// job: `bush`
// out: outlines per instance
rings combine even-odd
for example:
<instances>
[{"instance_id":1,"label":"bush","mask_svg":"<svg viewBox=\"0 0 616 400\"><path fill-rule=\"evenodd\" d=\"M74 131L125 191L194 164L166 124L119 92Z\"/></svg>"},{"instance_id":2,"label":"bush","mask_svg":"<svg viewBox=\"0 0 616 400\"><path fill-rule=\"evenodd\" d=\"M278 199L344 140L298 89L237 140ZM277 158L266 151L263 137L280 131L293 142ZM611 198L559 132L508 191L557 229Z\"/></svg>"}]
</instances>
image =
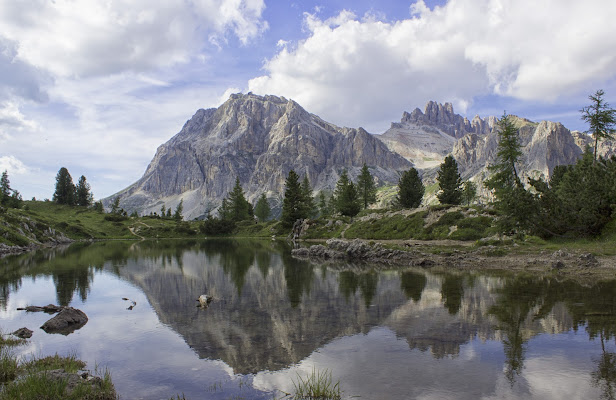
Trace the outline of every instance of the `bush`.
<instances>
[{"instance_id":1,"label":"bush","mask_svg":"<svg viewBox=\"0 0 616 400\"><path fill-rule=\"evenodd\" d=\"M228 235L233 233L236 228L236 223L230 220L226 220L212 217L210 217L203 221L200 230L203 234L215 236L216 235Z\"/></svg>"},{"instance_id":2,"label":"bush","mask_svg":"<svg viewBox=\"0 0 616 400\"><path fill-rule=\"evenodd\" d=\"M128 219L128 217L120 214L110 213L111 214L107 214L104 216L104 220L114 222L119 222L124 221Z\"/></svg>"},{"instance_id":3,"label":"bush","mask_svg":"<svg viewBox=\"0 0 616 400\"><path fill-rule=\"evenodd\" d=\"M194 235L196 234L196 232L191 226L188 222L184 221L179 223L178 223L175 228L176 232L183 234Z\"/></svg>"}]
</instances>

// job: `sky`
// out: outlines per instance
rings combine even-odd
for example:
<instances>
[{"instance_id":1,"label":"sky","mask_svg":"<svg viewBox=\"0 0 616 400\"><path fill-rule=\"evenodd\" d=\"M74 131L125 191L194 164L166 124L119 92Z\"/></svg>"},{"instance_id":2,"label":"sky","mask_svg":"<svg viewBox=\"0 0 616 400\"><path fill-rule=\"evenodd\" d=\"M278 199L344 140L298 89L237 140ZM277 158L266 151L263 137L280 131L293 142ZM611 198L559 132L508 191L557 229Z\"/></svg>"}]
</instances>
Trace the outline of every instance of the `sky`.
<instances>
[{"instance_id":1,"label":"sky","mask_svg":"<svg viewBox=\"0 0 616 400\"><path fill-rule=\"evenodd\" d=\"M428 101L452 102L455 112L467 117L512 114L535 120L561 121L569 129L587 130L578 110L589 104L588 96L603 88L607 102L616 107L616 0L379 0L287 0L103 0L34 0L27 2L8 0L0 2L0 171L7 170L11 185L26 199L52 198L58 169L67 167L75 182L84 174L96 199L112 195L140 179L159 146L169 140L199 108L219 107L232 93L274 94L295 100L307 110L338 126L362 127L374 134L382 133L405 112L423 108Z\"/></svg>"}]
</instances>

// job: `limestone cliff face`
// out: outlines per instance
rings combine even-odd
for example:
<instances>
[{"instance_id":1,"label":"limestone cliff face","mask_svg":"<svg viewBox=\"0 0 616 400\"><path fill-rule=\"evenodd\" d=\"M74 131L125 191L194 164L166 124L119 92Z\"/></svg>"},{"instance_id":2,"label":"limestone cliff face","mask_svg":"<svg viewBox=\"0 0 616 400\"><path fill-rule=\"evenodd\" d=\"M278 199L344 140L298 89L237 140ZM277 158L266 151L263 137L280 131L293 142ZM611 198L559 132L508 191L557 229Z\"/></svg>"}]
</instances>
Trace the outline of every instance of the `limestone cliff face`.
<instances>
[{"instance_id":1,"label":"limestone cliff face","mask_svg":"<svg viewBox=\"0 0 616 400\"><path fill-rule=\"evenodd\" d=\"M431 101L426 104L424 112L417 108L412 113L404 112L399 123L392 123L390 129L378 137L387 145L390 150L397 152L412 162L419 168L430 168L440 165L446 155L451 152L456 140L470 133L481 135L488 135L492 130L496 121L495 117L490 117L485 120L476 115L471 122L466 118L454 113L453 107L451 103L442 104Z\"/></svg>"},{"instance_id":2,"label":"limestone cliff face","mask_svg":"<svg viewBox=\"0 0 616 400\"><path fill-rule=\"evenodd\" d=\"M119 193L121 207L129 211L138 210L141 214L159 210L161 206L174 207L183 199L185 218L194 218L204 214L206 209L216 207L232 188L238 176L249 201L264 193L273 198L283 195L285 179L292 168L301 176L308 175L314 190L333 189L343 168L347 168L351 177L356 176L365 162L376 179L384 183L395 184L398 179L398 171L410 168L411 164L398 154L392 152L379 140L362 129L339 128L306 111L295 102L282 97L235 94L218 109L200 110L185 124L181 131L166 143L160 146L142 178L134 184Z\"/></svg>"},{"instance_id":3,"label":"limestone cliff face","mask_svg":"<svg viewBox=\"0 0 616 400\"><path fill-rule=\"evenodd\" d=\"M578 132L572 133L560 123L545 121L535 123L515 117L513 117L519 130L519 137L523 153L518 172L524 177L541 177L545 179L549 178L555 166L574 164L582 154L586 145L591 138ZM498 135L496 130L486 135L469 134L458 140L453 149L452 153L457 162L463 179L488 175L486 167L497 162L498 140ZM608 155L612 147L607 144L599 153L603 155Z\"/></svg>"}]
</instances>

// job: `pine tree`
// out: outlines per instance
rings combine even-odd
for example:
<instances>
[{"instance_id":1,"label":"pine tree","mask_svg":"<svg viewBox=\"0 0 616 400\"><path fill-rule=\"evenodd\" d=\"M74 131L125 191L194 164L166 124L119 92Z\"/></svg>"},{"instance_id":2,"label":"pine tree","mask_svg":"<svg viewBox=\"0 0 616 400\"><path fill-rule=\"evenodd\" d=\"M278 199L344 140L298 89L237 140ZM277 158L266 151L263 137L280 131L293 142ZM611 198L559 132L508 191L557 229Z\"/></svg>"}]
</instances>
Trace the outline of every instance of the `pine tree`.
<instances>
[{"instance_id":1,"label":"pine tree","mask_svg":"<svg viewBox=\"0 0 616 400\"><path fill-rule=\"evenodd\" d=\"M247 220L253 218L253 212L252 205L245 199L244 192L239 180L239 177L236 177L235 185L231 192L228 194L227 199L230 213L229 218L233 221L240 221Z\"/></svg>"},{"instance_id":2,"label":"pine tree","mask_svg":"<svg viewBox=\"0 0 616 400\"><path fill-rule=\"evenodd\" d=\"M120 201L120 197L118 196L116 196L112 202L110 212L113 214L121 214L123 210L121 209L119 205Z\"/></svg>"},{"instance_id":3,"label":"pine tree","mask_svg":"<svg viewBox=\"0 0 616 400\"><path fill-rule=\"evenodd\" d=\"M595 94L588 96L591 101L591 105L583 108L580 112L582 113L582 120L589 123L590 127L589 134L590 132L595 140L594 153L594 160L597 161L597 153L598 141L601 139L608 139L613 138L616 131L616 110L610 108L608 103L603 100L604 90L598 90Z\"/></svg>"},{"instance_id":4,"label":"pine tree","mask_svg":"<svg viewBox=\"0 0 616 400\"><path fill-rule=\"evenodd\" d=\"M255 207L254 212L260 222L266 221L269 217L271 213L271 209L264 192L259 198L257 202Z\"/></svg>"},{"instance_id":5,"label":"pine tree","mask_svg":"<svg viewBox=\"0 0 616 400\"><path fill-rule=\"evenodd\" d=\"M179 222L180 221L183 219L183 214L182 216L183 208L183 199L181 199L176 208L174 214L174 219Z\"/></svg>"},{"instance_id":6,"label":"pine tree","mask_svg":"<svg viewBox=\"0 0 616 400\"><path fill-rule=\"evenodd\" d=\"M318 204L320 216L328 216L331 214L331 210L328 202L323 191L320 191L319 196L319 200Z\"/></svg>"},{"instance_id":7,"label":"pine tree","mask_svg":"<svg viewBox=\"0 0 616 400\"><path fill-rule=\"evenodd\" d=\"M72 179L71 175L65 167L62 167L58 172L56 178L56 182L55 191L53 195L53 201L59 204L74 205L75 203L75 186Z\"/></svg>"},{"instance_id":8,"label":"pine tree","mask_svg":"<svg viewBox=\"0 0 616 400\"><path fill-rule=\"evenodd\" d=\"M436 195L441 204L460 205L462 200L462 181L458 169L457 161L450 155L445 158L443 163L440 166L438 173L437 180L439 184L440 192Z\"/></svg>"},{"instance_id":9,"label":"pine tree","mask_svg":"<svg viewBox=\"0 0 616 400\"><path fill-rule=\"evenodd\" d=\"M161 207L160 212L161 218L164 218L165 217L166 209L165 205L163 204Z\"/></svg>"},{"instance_id":10,"label":"pine tree","mask_svg":"<svg viewBox=\"0 0 616 400\"><path fill-rule=\"evenodd\" d=\"M343 215L352 217L358 214L361 208L357 191L355 186L348 176L346 168L342 173L336 185L336 188L334 193L335 209Z\"/></svg>"},{"instance_id":11,"label":"pine tree","mask_svg":"<svg viewBox=\"0 0 616 400\"><path fill-rule=\"evenodd\" d=\"M492 191L495 199L493 203L495 209L501 213L498 223L501 231L505 232L525 230L533 223L533 217L536 213L534 209L535 205L532 195L525 189L518 175L516 166L522 155L521 146L518 139L518 132L510 116L505 113L497 123L499 140L497 156L498 160L496 164L487 168L492 174L489 179L485 181L485 186Z\"/></svg>"},{"instance_id":12,"label":"pine tree","mask_svg":"<svg viewBox=\"0 0 616 400\"><path fill-rule=\"evenodd\" d=\"M469 180L464 182L462 192L462 201L468 206L475 200L477 193L477 187L475 183Z\"/></svg>"},{"instance_id":13,"label":"pine tree","mask_svg":"<svg viewBox=\"0 0 616 400\"><path fill-rule=\"evenodd\" d=\"M403 172L403 173L399 180L398 187L398 193L396 200L397 205L403 208L417 208L421 203L425 190L423 183L416 169L412 167L407 171Z\"/></svg>"},{"instance_id":14,"label":"pine tree","mask_svg":"<svg viewBox=\"0 0 616 400\"><path fill-rule=\"evenodd\" d=\"M90 206L93 202L93 196L90 190L90 185L86 182L86 178L82 175L79 179L76 189L76 204L80 206Z\"/></svg>"},{"instance_id":15,"label":"pine tree","mask_svg":"<svg viewBox=\"0 0 616 400\"><path fill-rule=\"evenodd\" d=\"M357 188L359 199L363 209L367 209L369 205L376 202L376 188L373 177L372 177L366 164L364 163L360 174L358 178L357 184Z\"/></svg>"},{"instance_id":16,"label":"pine tree","mask_svg":"<svg viewBox=\"0 0 616 400\"><path fill-rule=\"evenodd\" d=\"M1 178L0 179L0 204L5 205L10 201L11 194L12 190L10 186L10 182L9 180L7 171L5 170L2 174Z\"/></svg>"},{"instance_id":17,"label":"pine tree","mask_svg":"<svg viewBox=\"0 0 616 400\"><path fill-rule=\"evenodd\" d=\"M301 185L303 200L303 205L305 209L305 213L307 218L311 218L315 217L318 213L317 208L312 195L312 189L307 175L305 175Z\"/></svg>"},{"instance_id":18,"label":"pine tree","mask_svg":"<svg viewBox=\"0 0 616 400\"><path fill-rule=\"evenodd\" d=\"M295 171L291 169L285 182L285 191L282 210L281 221L283 227L288 228L292 227L296 220L307 218L304 205L304 198L301 185L299 181L299 177Z\"/></svg>"}]
</instances>

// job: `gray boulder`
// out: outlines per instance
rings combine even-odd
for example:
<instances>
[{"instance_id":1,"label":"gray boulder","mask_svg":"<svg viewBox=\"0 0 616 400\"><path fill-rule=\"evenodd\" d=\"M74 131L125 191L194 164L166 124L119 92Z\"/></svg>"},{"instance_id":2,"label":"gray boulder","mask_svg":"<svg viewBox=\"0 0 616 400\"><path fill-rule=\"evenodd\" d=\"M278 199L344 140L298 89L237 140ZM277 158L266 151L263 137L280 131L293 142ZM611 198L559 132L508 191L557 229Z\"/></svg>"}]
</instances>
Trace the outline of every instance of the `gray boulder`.
<instances>
[{"instance_id":1,"label":"gray boulder","mask_svg":"<svg viewBox=\"0 0 616 400\"><path fill-rule=\"evenodd\" d=\"M70 307L64 307L57 315L44 323L41 327L46 333L59 333L65 335L67 335L82 327L87 323L88 319L85 313L80 310Z\"/></svg>"}]
</instances>

